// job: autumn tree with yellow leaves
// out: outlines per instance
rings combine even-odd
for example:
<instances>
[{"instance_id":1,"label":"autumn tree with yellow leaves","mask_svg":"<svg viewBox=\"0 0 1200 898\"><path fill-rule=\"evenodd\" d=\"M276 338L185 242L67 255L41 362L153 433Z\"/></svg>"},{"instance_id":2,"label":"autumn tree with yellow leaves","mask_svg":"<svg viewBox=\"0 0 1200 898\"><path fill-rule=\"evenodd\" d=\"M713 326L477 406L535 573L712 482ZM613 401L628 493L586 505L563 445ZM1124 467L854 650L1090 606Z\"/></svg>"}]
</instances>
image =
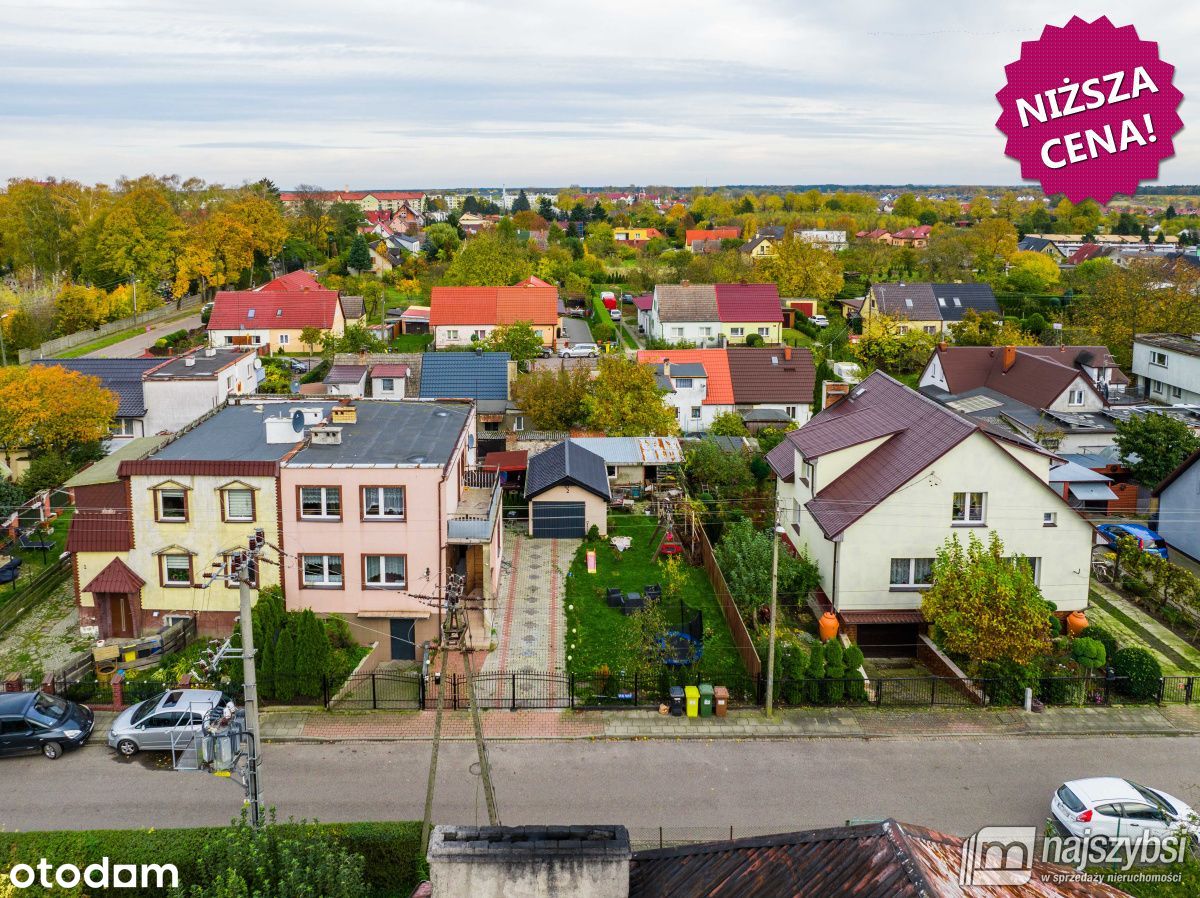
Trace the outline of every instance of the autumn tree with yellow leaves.
<instances>
[{"instance_id":1,"label":"autumn tree with yellow leaves","mask_svg":"<svg viewBox=\"0 0 1200 898\"><path fill-rule=\"evenodd\" d=\"M19 450L65 454L78 445L97 442L108 433L118 408L118 397L102 386L98 378L85 376L51 364L0 369L0 447L10 468L14 453Z\"/></svg>"}]
</instances>

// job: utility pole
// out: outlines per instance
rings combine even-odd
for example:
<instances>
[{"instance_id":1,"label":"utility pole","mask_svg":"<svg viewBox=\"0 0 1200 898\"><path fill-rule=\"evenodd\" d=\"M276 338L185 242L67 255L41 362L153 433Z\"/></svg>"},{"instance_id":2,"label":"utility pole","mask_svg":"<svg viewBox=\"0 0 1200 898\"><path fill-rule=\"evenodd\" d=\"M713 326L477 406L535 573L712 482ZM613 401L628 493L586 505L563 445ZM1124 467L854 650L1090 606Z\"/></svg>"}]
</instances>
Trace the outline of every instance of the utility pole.
<instances>
[{"instance_id":1,"label":"utility pole","mask_svg":"<svg viewBox=\"0 0 1200 898\"><path fill-rule=\"evenodd\" d=\"M135 316L138 314L137 293L137 284L136 277L131 277L132 293L132 298L133 312Z\"/></svg>"},{"instance_id":2,"label":"utility pole","mask_svg":"<svg viewBox=\"0 0 1200 898\"><path fill-rule=\"evenodd\" d=\"M770 603L769 632L765 708L767 716L773 716L773 694L775 662L778 580L778 568L781 527L779 520L778 506L776 506L773 525L772 540L771 588Z\"/></svg>"},{"instance_id":3,"label":"utility pole","mask_svg":"<svg viewBox=\"0 0 1200 898\"><path fill-rule=\"evenodd\" d=\"M242 653L244 684L244 707L247 733L251 739L247 758L247 778L246 785L251 824L256 829L263 824L263 808L258 770L260 759L260 737L252 614L253 596L250 583L255 577L259 556L265 543L264 531L260 529L250 538L249 551L241 555L238 573L240 606L240 627L242 638Z\"/></svg>"},{"instance_id":4,"label":"utility pole","mask_svg":"<svg viewBox=\"0 0 1200 898\"><path fill-rule=\"evenodd\" d=\"M11 315L11 311L0 316L0 367L7 367L7 362L3 334L3 321Z\"/></svg>"}]
</instances>

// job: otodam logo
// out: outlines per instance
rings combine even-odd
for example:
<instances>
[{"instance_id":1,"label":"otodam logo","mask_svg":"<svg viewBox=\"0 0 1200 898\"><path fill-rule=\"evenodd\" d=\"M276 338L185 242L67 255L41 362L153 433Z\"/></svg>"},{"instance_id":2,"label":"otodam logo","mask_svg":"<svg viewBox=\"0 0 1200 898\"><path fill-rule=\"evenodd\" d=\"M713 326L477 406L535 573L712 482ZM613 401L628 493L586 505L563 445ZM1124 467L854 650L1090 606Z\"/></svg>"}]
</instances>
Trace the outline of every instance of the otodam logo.
<instances>
[{"instance_id":1,"label":"otodam logo","mask_svg":"<svg viewBox=\"0 0 1200 898\"><path fill-rule=\"evenodd\" d=\"M14 865L6 874L8 882L14 887L21 890L36 886L42 889L57 887L65 889L75 888L82 884L93 889L147 888L174 889L179 887L179 874L175 864L113 864L107 856L81 869L73 864L54 865L45 858L40 859L36 865L21 863Z\"/></svg>"}]
</instances>

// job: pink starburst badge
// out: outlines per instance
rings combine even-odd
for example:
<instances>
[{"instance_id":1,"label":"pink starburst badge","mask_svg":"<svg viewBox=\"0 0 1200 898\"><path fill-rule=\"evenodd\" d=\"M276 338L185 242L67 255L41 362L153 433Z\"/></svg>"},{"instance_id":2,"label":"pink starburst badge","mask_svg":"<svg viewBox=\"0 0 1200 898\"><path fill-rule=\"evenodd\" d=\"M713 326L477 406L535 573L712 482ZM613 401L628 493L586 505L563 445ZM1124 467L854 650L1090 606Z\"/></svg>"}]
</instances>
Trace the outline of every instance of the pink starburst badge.
<instances>
[{"instance_id":1,"label":"pink starburst badge","mask_svg":"<svg viewBox=\"0 0 1200 898\"><path fill-rule=\"evenodd\" d=\"M1183 94L1171 84L1175 67L1159 59L1157 42L1141 40L1133 26L1115 27L1106 16L1089 23L1075 16L1063 27L1046 26L1039 40L1023 42L1020 59L1006 66L1007 84L996 96L1003 110L996 124L1007 137L1005 154L1020 161L1022 178L1039 181L1046 194L1062 193L1074 204L1089 198L1104 205L1116 194L1134 194L1140 181L1157 178L1160 161L1174 154L1173 137L1183 126L1177 110Z\"/></svg>"}]
</instances>

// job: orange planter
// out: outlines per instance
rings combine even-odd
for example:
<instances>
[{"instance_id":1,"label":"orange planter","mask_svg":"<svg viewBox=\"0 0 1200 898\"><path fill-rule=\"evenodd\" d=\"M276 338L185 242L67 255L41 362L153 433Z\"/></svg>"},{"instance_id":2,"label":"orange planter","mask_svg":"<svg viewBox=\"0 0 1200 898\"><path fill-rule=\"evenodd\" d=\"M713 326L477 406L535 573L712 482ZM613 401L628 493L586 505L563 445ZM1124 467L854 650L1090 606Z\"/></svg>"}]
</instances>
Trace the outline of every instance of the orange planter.
<instances>
[{"instance_id":1,"label":"orange planter","mask_svg":"<svg viewBox=\"0 0 1200 898\"><path fill-rule=\"evenodd\" d=\"M828 641L836 637L839 629L839 625L837 617L831 612L825 612L819 620L819 633L821 641Z\"/></svg>"},{"instance_id":2,"label":"orange planter","mask_svg":"<svg viewBox=\"0 0 1200 898\"><path fill-rule=\"evenodd\" d=\"M1077 610L1070 613L1066 621L1069 634L1071 637L1075 637L1089 625L1086 616L1082 611Z\"/></svg>"}]
</instances>

